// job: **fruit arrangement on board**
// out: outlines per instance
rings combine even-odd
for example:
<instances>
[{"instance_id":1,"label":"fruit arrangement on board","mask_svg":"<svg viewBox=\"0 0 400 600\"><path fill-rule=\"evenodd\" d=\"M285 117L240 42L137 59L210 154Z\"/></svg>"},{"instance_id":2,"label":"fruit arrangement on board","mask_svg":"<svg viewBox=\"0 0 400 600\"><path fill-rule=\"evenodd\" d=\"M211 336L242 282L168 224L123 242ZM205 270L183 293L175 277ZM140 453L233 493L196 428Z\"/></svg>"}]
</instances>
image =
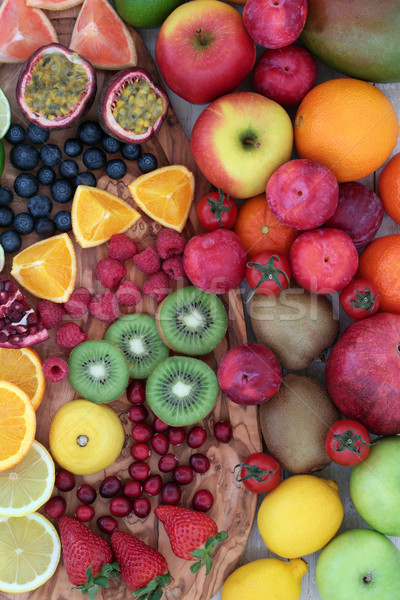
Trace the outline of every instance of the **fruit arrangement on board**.
<instances>
[{"instance_id":1,"label":"fruit arrangement on board","mask_svg":"<svg viewBox=\"0 0 400 600\"><path fill-rule=\"evenodd\" d=\"M400 390L398 374L400 327L400 153L396 153L399 131L399 53L393 42L400 32L400 13L393 0L383 1L378 12L374 2L331 0L153 0L1 0L0 11L0 149L0 591L8 595L41 589L54 600L65 594L157 600L178 598L209 600L220 590L221 600L301 600L303 581L324 600L380 600L400 600L398 481L400 465ZM171 107L168 90L189 105L203 105L187 140ZM239 562L246 548L254 518L265 557ZM153 29L155 65L134 28ZM358 517L357 527L347 521L349 506ZM387 90L372 84L391 81Z\"/></svg>"}]
</instances>

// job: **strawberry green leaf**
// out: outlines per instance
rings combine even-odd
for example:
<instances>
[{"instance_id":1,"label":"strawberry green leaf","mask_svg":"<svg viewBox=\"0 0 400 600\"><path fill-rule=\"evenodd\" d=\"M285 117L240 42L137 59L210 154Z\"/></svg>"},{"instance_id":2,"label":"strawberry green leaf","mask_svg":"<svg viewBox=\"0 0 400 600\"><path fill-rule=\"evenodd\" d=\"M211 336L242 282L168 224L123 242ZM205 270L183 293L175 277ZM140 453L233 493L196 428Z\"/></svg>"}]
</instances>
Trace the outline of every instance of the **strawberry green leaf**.
<instances>
[{"instance_id":1,"label":"strawberry green leaf","mask_svg":"<svg viewBox=\"0 0 400 600\"><path fill-rule=\"evenodd\" d=\"M170 575L171 574L167 573L161 576L157 576L152 580L146 586L134 591L133 595L136 600L160 600L163 594L163 588L170 583Z\"/></svg>"},{"instance_id":2,"label":"strawberry green leaf","mask_svg":"<svg viewBox=\"0 0 400 600\"><path fill-rule=\"evenodd\" d=\"M108 588L109 586L109 579L112 578L118 577L120 569L118 562L110 563L105 563L102 567L101 572L94 576L92 574L92 568L90 565L86 570L87 581L83 585L75 586L70 590L76 589L80 590L84 596L87 594L90 600L95 600L97 594L101 587Z\"/></svg>"},{"instance_id":3,"label":"strawberry green leaf","mask_svg":"<svg viewBox=\"0 0 400 600\"><path fill-rule=\"evenodd\" d=\"M206 542L203 548L198 548L191 552L191 555L195 558L201 559L190 566L191 573L196 573L204 564L206 568L206 574L204 575L208 575L212 567L212 560L211 556L218 544L227 539L228 535L226 531L221 531L223 532L218 532L216 536L211 536Z\"/></svg>"}]
</instances>

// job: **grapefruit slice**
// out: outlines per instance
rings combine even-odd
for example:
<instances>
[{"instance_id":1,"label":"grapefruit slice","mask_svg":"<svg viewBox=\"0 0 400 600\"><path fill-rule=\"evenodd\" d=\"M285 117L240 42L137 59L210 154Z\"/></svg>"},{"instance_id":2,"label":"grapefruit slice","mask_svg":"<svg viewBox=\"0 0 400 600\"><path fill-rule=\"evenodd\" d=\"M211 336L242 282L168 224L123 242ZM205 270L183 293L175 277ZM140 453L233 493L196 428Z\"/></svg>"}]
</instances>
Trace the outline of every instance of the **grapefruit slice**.
<instances>
[{"instance_id":1,"label":"grapefruit slice","mask_svg":"<svg viewBox=\"0 0 400 600\"><path fill-rule=\"evenodd\" d=\"M40 47L58 41L57 35L49 19L41 10L27 6L24 0L4 0L0 8L0 62L13 63L24 62L35 51Z\"/></svg>"},{"instance_id":2,"label":"grapefruit slice","mask_svg":"<svg viewBox=\"0 0 400 600\"><path fill-rule=\"evenodd\" d=\"M75 23L70 44L70 48L91 62L96 68L114 70L120 70L137 64L137 56L135 46L131 35L127 27L107 0L85 0Z\"/></svg>"},{"instance_id":3,"label":"grapefruit slice","mask_svg":"<svg viewBox=\"0 0 400 600\"><path fill-rule=\"evenodd\" d=\"M83 0L26 0L26 4L31 7L35 7L41 9L60 11L82 4Z\"/></svg>"}]
</instances>

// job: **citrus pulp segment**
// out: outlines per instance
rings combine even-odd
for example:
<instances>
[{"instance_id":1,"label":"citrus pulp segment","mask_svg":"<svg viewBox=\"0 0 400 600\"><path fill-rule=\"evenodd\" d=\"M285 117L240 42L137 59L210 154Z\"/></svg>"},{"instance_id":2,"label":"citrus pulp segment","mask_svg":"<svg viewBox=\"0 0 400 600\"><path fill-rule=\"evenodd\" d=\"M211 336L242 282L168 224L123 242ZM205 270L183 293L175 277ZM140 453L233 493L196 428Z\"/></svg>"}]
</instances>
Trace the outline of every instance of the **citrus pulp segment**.
<instances>
[{"instance_id":1,"label":"citrus pulp segment","mask_svg":"<svg viewBox=\"0 0 400 600\"><path fill-rule=\"evenodd\" d=\"M15 385L6 381L0 381L0 471L8 469L20 461L27 453L32 445L35 436L36 428L36 416L30 400L27 394L21 389Z\"/></svg>"},{"instance_id":2,"label":"citrus pulp segment","mask_svg":"<svg viewBox=\"0 0 400 600\"><path fill-rule=\"evenodd\" d=\"M41 9L58 11L65 10L72 7L82 4L83 0L26 0L27 6L35 7Z\"/></svg>"},{"instance_id":3,"label":"citrus pulp segment","mask_svg":"<svg viewBox=\"0 0 400 600\"><path fill-rule=\"evenodd\" d=\"M30 348L12 349L4 348L0 348L0 380L6 380L18 386L28 395L35 411L39 407L43 397L45 389L45 380L42 369L42 363L40 358L36 351Z\"/></svg>"},{"instance_id":4,"label":"citrus pulp segment","mask_svg":"<svg viewBox=\"0 0 400 600\"><path fill-rule=\"evenodd\" d=\"M3 90L0 87L0 137L2 139L8 130L11 123L11 110L9 102L7 97Z\"/></svg>"}]
</instances>

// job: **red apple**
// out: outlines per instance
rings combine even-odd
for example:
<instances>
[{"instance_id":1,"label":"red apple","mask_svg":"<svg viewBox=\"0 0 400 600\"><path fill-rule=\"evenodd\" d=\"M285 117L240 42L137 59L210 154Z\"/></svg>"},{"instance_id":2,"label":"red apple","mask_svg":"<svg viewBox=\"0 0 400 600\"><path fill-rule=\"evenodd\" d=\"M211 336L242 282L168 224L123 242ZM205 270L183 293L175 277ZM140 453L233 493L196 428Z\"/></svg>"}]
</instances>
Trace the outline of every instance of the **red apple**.
<instances>
[{"instance_id":1,"label":"red apple","mask_svg":"<svg viewBox=\"0 0 400 600\"><path fill-rule=\"evenodd\" d=\"M194 104L207 103L220 96L235 89L251 71L255 61L255 45L244 26L242 16L237 9L217 0L197 0L182 5L175 9L163 23L157 37L155 49L156 62L160 72L166 83L177 95Z\"/></svg>"},{"instance_id":2,"label":"red apple","mask_svg":"<svg viewBox=\"0 0 400 600\"><path fill-rule=\"evenodd\" d=\"M296 44L276 49L268 49L263 52L256 64L253 74L253 83L255 91L267 97L284 106L293 106L299 104L304 97L315 84L317 73L316 63L312 55L304 48Z\"/></svg>"},{"instance_id":3,"label":"red apple","mask_svg":"<svg viewBox=\"0 0 400 600\"><path fill-rule=\"evenodd\" d=\"M193 127L190 144L192 153L197 164L204 175L213 185L236 198L246 198L263 193L269 178L274 171L291 157L293 142L293 129L289 116L281 106L273 101L253 92L236 92L217 99L204 109Z\"/></svg>"},{"instance_id":4,"label":"red apple","mask_svg":"<svg viewBox=\"0 0 400 600\"><path fill-rule=\"evenodd\" d=\"M247 0L243 13L243 18L245 26L251 37L261 46L268 48L280 48L289 45L297 39L302 31L306 20L308 7L307 0Z\"/></svg>"},{"instance_id":5,"label":"red apple","mask_svg":"<svg viewBox=\"0 0 400 600\"><path fill-rule=\"evenodd\" d=\"M358 420L372 433L384 435L400 434L400 371L399 367L400 315L387 313L378 313L368 318L353 322L335 344L327 360L325 374L328 393L339 410L348 418Z\"/></svg>"}]
</instances>

